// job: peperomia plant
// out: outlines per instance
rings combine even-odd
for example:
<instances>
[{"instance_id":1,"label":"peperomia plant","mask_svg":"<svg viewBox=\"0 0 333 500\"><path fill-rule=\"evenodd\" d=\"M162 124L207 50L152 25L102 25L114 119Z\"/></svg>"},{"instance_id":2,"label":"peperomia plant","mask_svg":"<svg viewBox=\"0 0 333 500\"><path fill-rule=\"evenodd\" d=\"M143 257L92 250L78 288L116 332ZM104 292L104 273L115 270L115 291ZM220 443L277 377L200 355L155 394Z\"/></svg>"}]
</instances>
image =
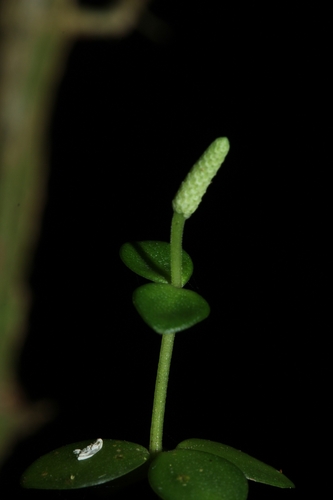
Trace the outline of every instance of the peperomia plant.
<instances>
[{"instance_id":1,"label":"peperomia plant","mask_svg":"<svg viewBox=\"0 0 333 500\"><path fill-rule=\"evenodd\" d=\"M164 416L169 373L175 334L192 326L205 319L211 311L205 299L195 292L183 288L192 274L193 266L191 258L182 248L182 238L185 221L195 212L208 186L223 162L229 150L229 141L225 138L218 138L209 147L193 167L182 184L173 201L174 214L172 219L170 243L155 241L146 241L124 244L120 250L120 258L131 270L152 282L137 288L133 295L134 306L145 322L156 332L162 335L152 414L149 448L130 442L98 438L94 443L87 441L71 444L57 449L36 460L22 475L22 485L27 488L48 489L74 489L94 486L121 478L130 481L132 476L141 477L147 476L152 489L161 498L167 500L192 499L246 500L248 492L248 479L282 488L294 488L293 483L282 473L245 453L220 443L199 439L188 439L180 443L174 450L165 451L162 444Z\"/></svg>"}]
</instances>

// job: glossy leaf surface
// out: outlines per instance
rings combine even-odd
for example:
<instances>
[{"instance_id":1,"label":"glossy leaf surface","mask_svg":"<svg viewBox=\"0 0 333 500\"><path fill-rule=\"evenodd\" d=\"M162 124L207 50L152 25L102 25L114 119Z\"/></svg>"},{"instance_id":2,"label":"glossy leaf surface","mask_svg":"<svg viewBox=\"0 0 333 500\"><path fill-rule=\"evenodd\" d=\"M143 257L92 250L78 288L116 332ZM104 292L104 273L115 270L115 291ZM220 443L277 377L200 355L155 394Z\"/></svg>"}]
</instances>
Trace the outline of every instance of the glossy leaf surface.
<instances>
[{"instance_id":1,"label":"glossy leaf surface","mask_svg":"<svg viewBox=\"0 0 333 500\"><path fill-rule=\"evenodd\" d=\"M218 456L207 453L189 450L174 450L169 452L163 452L157 456L155 460L151 463L148 474L149 481L152 488L159 497L166 500L246 500L248 491L248 483L243 473L234 465L228 461Z\"/></svg>"},{"instance_id":2,"label":"glossy leaf surface","mask_svg":"<svg viewBox=\"0 0 333 500\"><path fill-rule=\"evenodd\" d=\"M133 302L137 310L143 319L152 329L161 334L165 334L178 332L187 329L206 318L209 314L210 310L208 303L199 295L193 291L174 287L171 285L153 283L144 285L136 289L133 295Z\"/></svg>"},{"instance_id":3,"label":"glossy leaf surface","mask_svg":"<svg viewBox=\"0 0 333 500\"><path fill-rule=\"evenodd\" d=\"M170 255L170 244L166 242L152 241L143 241L141 242L125 243L120 249L120 256L125 265L138 275L155 282L167 284L171 282ZM193 264L189 255L184 250L182 253L182 274L183 286L187 283L193 272Z\"/></svg>"},{"instance_id":4,"label":"glossy leaf surface","mask_svg":"<svg viewBox=\"0 0 333 500\"><path fill-rule=\"evenodd\" d=\"M37 460L26 470L22 476L21 481L22 486L26 488L45 489L74 489L87 487L101 484L120 477L130 472L145 463L149 457L149 452L143 447L134 443L106 439L103 443L103 447L100 451L90 458L79 461L73 451L76 449L81 449L91 444L91 441L78 442L57 449L41 457Z\"/></svg>"},{"instance_id":5,"label":"glossy leaf surface","mask_svg":"<svg viewBox=\"0 0 333 500\"><path fill-rule=\"evenodd\" d=\"M180 443L177 447L177 449L185 449L206 452L222 457L233 463L243 472L247 479L282 488L295 488L294 484L285 476L283 474L272 467L236 449L223 444L207 440L197 439L189 439Z\"/></svg>"}]
</instances>

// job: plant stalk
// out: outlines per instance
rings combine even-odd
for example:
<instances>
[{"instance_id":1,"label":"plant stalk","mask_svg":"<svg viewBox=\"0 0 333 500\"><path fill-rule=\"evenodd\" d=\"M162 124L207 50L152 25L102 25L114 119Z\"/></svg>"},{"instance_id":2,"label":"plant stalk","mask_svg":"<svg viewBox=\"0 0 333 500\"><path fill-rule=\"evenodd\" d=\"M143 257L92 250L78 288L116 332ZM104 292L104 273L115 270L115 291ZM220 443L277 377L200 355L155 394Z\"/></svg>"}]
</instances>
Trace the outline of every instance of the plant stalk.
<instances>
[{"instance_id":1,"label":"plant stalk","mask_svg":"<svg viewBox=\"0 0 333 500\"><path fill-rule=\"evenodd\" d=\"M163 428L167 390L175 333L171 333L162 335L162 339L155 387L150 435L150 443L149 450L151 455L154 456L162 451ZM175 212L173 216L171 230L171 257L171 284L176 287L182 288L182 237L186 218Z\"/></svg>"},{"instance_id":2,"label":"plant stalk","mask_svg":"<svg viewBox=\"0 0 333 500\"><path fill-rule=\"evenodd\" d=\"M162 451L162 447L163 429L165 408L167 389L171 359L175 335L175 333L161 335L162 339L156 380L152 416L150 438L150 446L149 450L152 457Z\"/></svg>"},{"instance_id":3,"label":"plant stalk","mask_svg":"<svg viewBox=\"0 0 333 500\"><path fill-rule=\"evenodd\" d=\"M178 288L182 288L182 241L184 226L186 220L184 216L176 212L175 211L172 219L171 232L171 241L170 245L171 249L171 284Z\"/></svg>"}]
</instances>

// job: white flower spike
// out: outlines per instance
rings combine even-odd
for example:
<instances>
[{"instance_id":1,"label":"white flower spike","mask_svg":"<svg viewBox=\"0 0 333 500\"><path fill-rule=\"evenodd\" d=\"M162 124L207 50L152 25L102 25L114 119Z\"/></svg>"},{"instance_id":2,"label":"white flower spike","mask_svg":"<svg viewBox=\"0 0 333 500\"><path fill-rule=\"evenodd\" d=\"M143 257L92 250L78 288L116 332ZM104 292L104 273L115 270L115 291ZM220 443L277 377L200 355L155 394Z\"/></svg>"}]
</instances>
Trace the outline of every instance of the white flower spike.
<instances>
[{"instance_id":1,"label":"white flower spike","mask_svg":"<svg viewBox=\"0 0 333 500\"><path fill-rule=\"evenodd\" d=\"M174 211L184 216L185 219L189 218L199 206L200 202L208 187L224 160L229 150L229 142L227 138L217 138L207 149L192 168L185 179L182 183L172 203Z\"/></svg>"},{"instance_id":2,"label":"white flower spike","mask_svg":"<svg viewBox=\"0 0 333 500\"><path fill-rule=\"evenodd\" d=\"M92 457L94 455L102 449L103 445L103 441L102 439L98 439L93 443L82 449L75 449L73 452L77 457L78 460L85 460Z\"/></svg>"}]
</instances>

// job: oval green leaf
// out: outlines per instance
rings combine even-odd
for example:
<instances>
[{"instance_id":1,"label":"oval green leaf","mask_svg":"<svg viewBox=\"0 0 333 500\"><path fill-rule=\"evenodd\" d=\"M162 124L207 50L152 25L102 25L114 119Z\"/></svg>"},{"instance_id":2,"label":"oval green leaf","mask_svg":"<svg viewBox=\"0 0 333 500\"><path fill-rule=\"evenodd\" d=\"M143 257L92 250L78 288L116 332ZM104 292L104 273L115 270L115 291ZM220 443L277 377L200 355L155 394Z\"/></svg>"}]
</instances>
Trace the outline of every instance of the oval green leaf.
<instances>
[{"instance_id":1,"label":"oval green leaf","mask_svg":"<svg viewBox=\"0 0 333 500\"><path fill-rule=\"evenodd\" d=\"M170 452L162 452L154 459L149 468L148 477L151 486L155 493L161 498L166 500L246 500L248 491L248 483L244 475L235 465L224 459L212 454L189 450L174 450Z\"/></svg>"},{"instance_id":2,"label":"oval green leaf","mask_svg":"<svg viewBox=\"0 0 333 500\"><path fill-rule=\"evenodd\" d=\"M83 449L92 443L88 441L79 442L64 446L53 451L37 459L24 473L21 478L21 483L24 488L45 489L76 489L98 485L118 478L130 472L139 467L147 461L149 457L149 453L147 449L137 444L124 441L112 440L106 439L103 443L103 448L91 457L85 460L78 460L76 455L72 452L76 449Z\"/></svg>"},{"instance_id":3,"label":"oval green leaf","mask_svg":"<svg viewBox=\"0 0 333 500\"><path fill-rule=\"evenodd\" d=\"M207 440L197 439L193 438L181 442L177 447L177 449L184 449L200 451L210 453L226 459L234 464L243 472L247 479L266 484L282 488L295 488L294 484L285 476L283 474L272 467L236 449L223 444Z\"/></svg>"},{"instance_id":4,"label":"oval green leaf","mask_svg":"<svg viewBox=\"0 0 333 500\"><path fill-rule=\"evenodd\" d=\"M200 295L193 291L175 287L165 284L146 284L136 289L133 295L133 302L137 310L145 322L156 332L162 334L166 334L178 332L189 328L203 320L209 315L210 309L208 303Z\"/></svg>"},{"instance_id":5,"label":"oval green leaf","mask_svg":"<svg viewBox=\"0 0 333 500\"><path fill-rule=\"evenodd\" d=\"M120 256L125 265L135 273L145 278L158 283L171 284L170 253L170 244L166 242L154 241L143 241L141 242L125 243L120 249ZM193 272L193 264L189 255L184 251L182 251L182 283L183 287L187 283Z\"/></svg>"}]
</instances>

